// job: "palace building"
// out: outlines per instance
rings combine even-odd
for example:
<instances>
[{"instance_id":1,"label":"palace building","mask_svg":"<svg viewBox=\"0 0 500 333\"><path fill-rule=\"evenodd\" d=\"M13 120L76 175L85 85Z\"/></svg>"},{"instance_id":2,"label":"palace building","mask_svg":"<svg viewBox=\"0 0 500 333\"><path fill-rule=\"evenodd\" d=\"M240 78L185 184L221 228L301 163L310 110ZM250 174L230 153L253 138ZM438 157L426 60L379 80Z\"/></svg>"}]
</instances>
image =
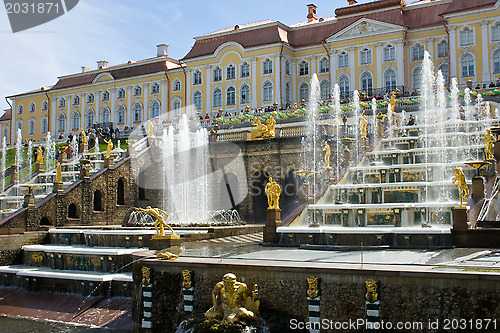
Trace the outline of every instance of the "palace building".
<instances>
[{"instance_id":1,"label":"palace building","mask_svg":"<svg viewBox=\"0 0 500 333\"><path fill-rule=\"evenodd\" d=\"M12 116L9 142L15 142L17 127L22 130L23 140L42 140L47 132L67 134L98 124L122 128L132 128L146 120L161 117L171 120L187 112L191 117L216 114L220 110L233 113L246 108L263 108L277 104L279 108L308 99L312 74L317 73L320 83L322 100L329 99L332 87L338 83L342 96L347 97L355 90L364 91L369 96L383 94L396 88L406 92L418 91L422 82L422 63L425 49L429 52L437 70L441 70L447 84L451 77L456 77L462 88L469 81L487 85L500 79L500 0L424 0L409 2L402 0L382 0L359 3L349 0L345 7L336 9L332 17L319 18L315 4L307 5L307 21L290 26L271 20L239 25L197 37L193 46L183 59L177 60L168 57L166 44L157 46L157 56L153 58L109 67L106 61L100 61L94 71L83 66L81 73L62 76L54 86L9 97L12 107Z\"/></svg>"}]
</instances>

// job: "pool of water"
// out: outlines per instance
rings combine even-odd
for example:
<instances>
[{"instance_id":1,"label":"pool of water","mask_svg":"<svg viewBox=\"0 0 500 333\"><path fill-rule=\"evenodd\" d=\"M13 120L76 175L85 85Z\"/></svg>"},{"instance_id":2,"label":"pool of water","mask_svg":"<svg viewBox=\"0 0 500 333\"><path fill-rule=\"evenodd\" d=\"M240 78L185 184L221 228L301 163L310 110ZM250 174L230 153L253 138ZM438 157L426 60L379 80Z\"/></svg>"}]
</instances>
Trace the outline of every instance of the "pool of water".
<instances>
[{"instance_id":1,"label":"pool of water","mask_svg":"<svg viewBox=\"0 0 500 333\"><path fill-rule=\"evenodd\" d=\"M5 317L0 317L0 332L19 333L87 333L104 331L109 332L119 332L115 330L103 329L96 329L66 325L62 323L54 323L38 321L34 321L23 319L17 319Z\"/></svg>"}]
</instances>

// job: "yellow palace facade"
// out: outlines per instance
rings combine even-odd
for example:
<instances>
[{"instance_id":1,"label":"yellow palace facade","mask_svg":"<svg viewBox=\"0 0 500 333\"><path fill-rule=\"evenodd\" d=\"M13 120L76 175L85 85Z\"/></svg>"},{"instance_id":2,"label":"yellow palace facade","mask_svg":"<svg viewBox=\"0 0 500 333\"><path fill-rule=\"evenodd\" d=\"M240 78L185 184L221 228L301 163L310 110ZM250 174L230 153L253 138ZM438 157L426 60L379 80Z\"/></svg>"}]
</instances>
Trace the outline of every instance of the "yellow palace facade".
<instances>
[{"instance_id":1,"label":"yellow palace facade","mask_svg":"<svg viewBox=\"0 0 500 333\"><path fill-rule=\"evenodd\" d=\"M343 97L349 97L354 90L365 91L369 96L382 95L396 87L406 92L419 91L422 79L422 63L425 49L429 52L437 70L441 70L447 83L455 76L462 88L469 81L487 85L500 79L500 0L423 0L406 3L402 0L383 0L361 3L351 0L331 17L319 18L315 4L307 5L307 21L290 26L271 20L237 26L197 37L189 53L181 60L168 58L166 44L158 45L155 58L109 67L105 61L98 62L97 70L82 69L81 73L61 77L54 86L9 97L12 107L10 142L15 142L16 129L21 127L23 139L41 140L48 132L66 134L78 132L97 123L122 128L136 126L146 120L158 117L171 120L185 113L192 117L216 114L220 110L231 113L238 112L246 107L263 108L276 104L281 107L308 99L312 74L317 73L320 83L321 99L329 99L332 87L338 83Z\"/></svg>"}]
</instances>

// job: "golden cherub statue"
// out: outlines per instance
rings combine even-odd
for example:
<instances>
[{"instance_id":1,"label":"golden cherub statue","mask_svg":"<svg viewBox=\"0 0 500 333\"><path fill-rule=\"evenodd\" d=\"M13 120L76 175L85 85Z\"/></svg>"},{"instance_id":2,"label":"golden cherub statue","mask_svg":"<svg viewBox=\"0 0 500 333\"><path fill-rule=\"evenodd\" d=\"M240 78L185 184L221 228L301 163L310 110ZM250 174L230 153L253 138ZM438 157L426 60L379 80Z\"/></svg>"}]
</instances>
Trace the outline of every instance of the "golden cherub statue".
<instances>
[{"instance_id":1,"label":"golden cherub statue","mask_svg":"<svg viewBox=\"0 0 500 333\"><path fill-rule=\"evenodd\" d=\"M154 138L154 127L150 120L147 121L148 129L148 138Z\"/></svg>"},{"instance_id":2,"label":"golden cherub statue","mask_svg":"<svg viewBox=\"0 0 500 333\"><path fill-rule=\"evenodd\" d=\"M332 169L330 165L331 148L327 142L328 141L324 141L323 151L325 152L324 160L326 164L326 168L328 169Z\"/></svg>"},{"instance_id":3,"label":"golden cherub statue","mask_svg":"<svg viewBox=\"0 0 500 333\"><path fill-rule=\"evenodd\" d=\"M248 289L246 283L238 282L235 275L231 273L226 273L223 278L223 281L217 283L212 292L212 299L213 305L205 314L206 319L211 322L214 321L219 321L223 323L233 324L237 322L246 322L256 320L258 319L257 314L246 307L249 300L254 302L253 307L258 309L258 304L256 307L254 299L257 295L257 291L252 293L252 298L248 299Z\"/></svg>"},{"instance_id":4,"label":"golden cherub statue","mask_svg":"<svg viewBox=\"0 0 500 333\"><path fill-rule=\"evenodd\" d=\"M377 285L377 281L373 280L374 279L370 279L365 281L365 284L367 292L365 295L366 300L367 300L372 303L377 301L378 300Z\"/></svg>"},{"instance_id":5,"label":"golden cherub statue","mask_svg":"<svg viewBox=\"0 0 500 333\"><path fill-rule=\"evenodd\" d=\"M157 232L157 236L165 236L165 232L164 228L166 227L171 231L173 236L178 236L175 232L166 222L168 218L169 214L158 208L153 208L149 206L148 205L146 209L140 208L135 208L136 211L140 211L148 213L153 217L156 218L156 222L154 224L155 228Z\"/></svg>"},{"instance_id":6,"label":"golden cherub statue","mask_svg":"<svg viewBox=\"0 0 500 333\"><path fill-rule=\"evenodd\" d=\"M486 160L490 160L494 159L492 152L493 143L495 139L493 135L491 134L491 130L489 129L487 129L483 139L484 143L484 147L485 157Z\"/></svg>"},{"instance_id":7,"label":"golden cherub statue","mask_svg":"<svg viewBox=\"0 0 500 333\"><path fill-rule=\"evenodd\" d=\"M36 163L39 164L43 164L43 154L41 146L38 146L36 152Z\"/></svg>"},{"instance_id":8,"label":"golden cherub statue","mask_svg":"<svg viewBox=\"0 0 500 333\"><path fill-rule=\"evenodd\" d=\"M396 103L396 91L392 91L391 96L388 102L390 106L390 111L393 112L394 112Z\"/></svg>"},{"instance_id":9,"label":"golden cherub statue","mask_svg":"<svg viewBox=\"0 0 500 333\"><path fill-rule=\"evenodd\" d=\"M107 145L106 152L106 158L110 158L110 153L113 149L113 143L111 139L108 140L104 139L104 141Z\"/></svg>"},{"instance_id":10,"label":"golden cherub statue","mask_svg":"<svg viewBox=\"0 0 500 333\"><path fill-rule=\"evenodd\" d=\"M273 117L269 118L266 123L267 125L262 124L262 123L259 117L254 117L254 122L253 120L252 125L257 126L257 130L258 132L255 138L258 139L263 139L274 138L275 136L275 126L276 122Z\"/></svg>"},{"instance_id":11,"label":"golden cherub statue","mask_svg":"<svg viewBox=\"0 0 500 333\"><path fill-rule=\"evenodd\" d=\"M455 176L453 180L453 184L458 183L458 187L460 204L461 207L464 207L464 202L466 203L467 202L467 198L469 194L468 186L466 182L465 176L462 168L460 167L456 167L458 168L454 168Z\"/></svg>"},{"instance_id":12,"label":"golden cherub statue","mask_svg":"<svg viewBox=\"0 0 500 333\"><path fill-rule=\"evenodd\" d=\"M369 138L367 136L367 127L368 123L366 115L363 114L360 121L360 128L361 138L365 139Z\"/></svg>"},{"instance_id":13,"label":"golden cherub statue","mask_svg":"<svg viewBox=\"0 0 500 333\"><path fill-rule=\"evenodd\" d=\"M270 176L269 181L266 185L265 190L268 200L268 209L280 209L279 204L279 200L281 193L281 189L278 183L273 180Z\"/></svg>"},{"instance_id":14,"label":"golden cherub statue","mask_svg":"<svg viewBox=\"0 0 500 333\"><path fill-rule=\"evenodd\" d=\"M274 138L276 134L275 133L275 129L276 121L273 116L266 120L267 127L267 137L270 138Z\"/></svg>"},{"instance_id":15,"label":"golden cherub statue","mask_svg":"<svg viewBox=\"0 0 500 333\"><path fill-rule=\"evenodd\" d=\"M81 141L85 146L88 143L84 129L82 129L81 132Z\"/></svg>"},{"instance_id":16,"label":"golden cherub statue","mask_svg":"<svg viewBox=\"0 0 500 333\"><path fill-rule=\"evenodd\" d=\"M60 163L58 162L56 166L56 181L54 182L58 183L62 183L62 171Z\"/></svg>"}]
</instances>

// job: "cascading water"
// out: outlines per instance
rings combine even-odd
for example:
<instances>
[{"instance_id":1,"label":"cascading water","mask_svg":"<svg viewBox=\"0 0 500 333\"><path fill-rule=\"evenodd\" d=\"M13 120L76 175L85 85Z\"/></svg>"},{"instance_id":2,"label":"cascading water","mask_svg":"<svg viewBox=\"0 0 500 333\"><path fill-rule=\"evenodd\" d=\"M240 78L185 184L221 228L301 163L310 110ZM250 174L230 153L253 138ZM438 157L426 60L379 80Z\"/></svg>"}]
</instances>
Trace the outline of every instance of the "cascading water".
<instances>
[{"instance_id":1,"label":"cascading water","mask_svg":"<svg viewBox=\"0 0 500 333\"><path fill-rule=\"evenodd\" d=\"M447 163L451 162L450 157L451 156L450 151L446 149L448 145L447 135L445 131L445 126L447 118L447 112L440 111L442 112L437 112L437 133L438 137L436 141L444 149L440 155L439 153L439 162L443 165ZM437 97L436 101L437 103L436 110L447 110L446 95L445 96L444 78L442 74L441 70L439 70L436 77L436 91ZM438 180L443 182L441 189L440 199L447 202L448 196L448 191L446 190L446 186L444 182L446 178L446 168L438 168Z\"/></svg>"},{"instance_id":2,"label":"cascading water","mask_svg":"<svg viewBox=\"0 0 500 333\"><path fill-rule=\"evenodd\" d=\"M338 84L335 84L333 92L334 105L335 109L335 117L334 121L335 127L336 159L336 183L338 183L340 179L340 169L341 163L340 156L340 129L341 119L340 112L341 114L340 93L340 88ZM341 198L337 198L339 202Z\"/></svg>"},{"instance_id":3,"label":"cascading water","mask_svg":"<svg viewBox=\"0 0 500 333\"><path fill-rule=\"evenodd\" d=\"M373 97L371 102L372 116L372 128L373 142L374 140L373 145L376 145L377 131L377 108L376 99L374 98Z\"/></svg>"},{"instance_id":4,"label":"cascading water","mask_svg":"<svg viewBox=\"0 0 500 333\"><path fill-rule=\"evenodd\" d=\"M354 121L354 133L353 133L355 141L354 142L354 151L353 158L356 162L357 161L359 152L360 151L359 144L359 126L360 104L360 98L358 90L355 90L353 95L354 111L355 120Z\"/></svg>"},{"instance_id":5,"label":"cascading water","mask_svg":"<svg viewBox=\"0 0 500 333\"><path fill-rule=\"evenodd\" d=\"M459 136L460 122L461 117L460 114L460 107L458 98L459 90L458 85L458 81L455 76L451 81L451 87L450 91L451 91L450 101L451 115L451 119L455 122L454 131L457 134L450 138L452 147L463 146L465 143L463 137ZM459 150L455 148L453 156L456 162L459 160Z\"/></svg>"},{"instance_id":6,"label":"cascading water","mask_svg":"<svg viewBox=\"0 0 500 333\"><path fill-rule=\"evenodd\" d=\"M467 161L472 159L471 146L471 141L470 137L471 127L470 123L472 119L471 100L470 90L469 88L465 88L464 93L464 106L465 116L466 126L465 124L466 137L467 153L466 157Z\"/></svg>"},{"instance_id":7,"label":"cascading water","mask_svg":"<svg viewBox=\"0 0 500 333\"><path fill-rule=\"evenodd\" d=\"M76 136L73 136L72 140L70 144L71 148L73 162L72 164L73 178L74 182L76 179L76 174L75 170L76 164L78 160L78 155L79 157L78 150L79 148L77 138Z\"/></svg>"}]
</instances>

